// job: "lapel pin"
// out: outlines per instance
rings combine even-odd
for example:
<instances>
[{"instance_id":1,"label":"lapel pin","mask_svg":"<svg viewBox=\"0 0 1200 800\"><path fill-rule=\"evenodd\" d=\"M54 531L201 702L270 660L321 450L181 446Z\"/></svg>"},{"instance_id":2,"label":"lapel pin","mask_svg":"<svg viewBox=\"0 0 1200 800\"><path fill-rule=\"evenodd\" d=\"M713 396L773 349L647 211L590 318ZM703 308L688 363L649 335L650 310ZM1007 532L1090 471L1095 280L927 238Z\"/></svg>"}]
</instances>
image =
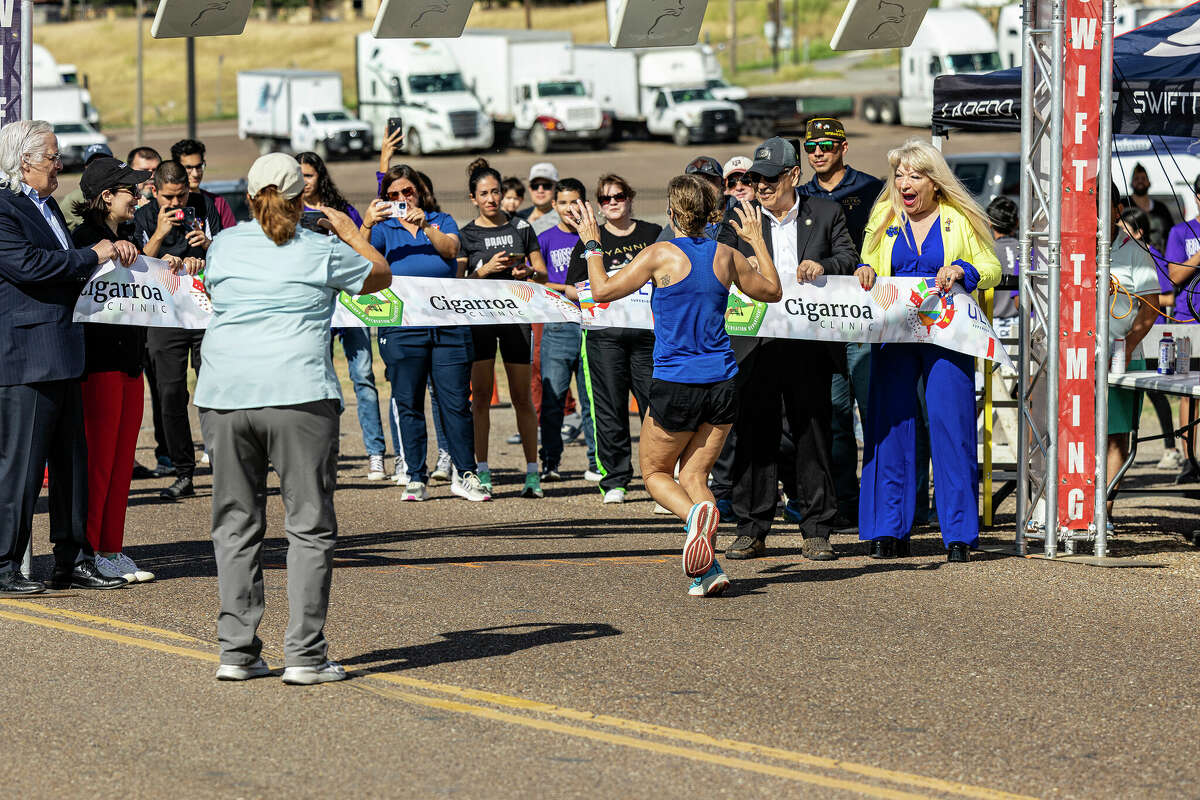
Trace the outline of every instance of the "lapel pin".
<instances>
[{"instance_id":1,"label":"lapel pin","mask_svg":"<svg viewBox=\"0 0 1200 800\"><path fill-rule=\"evenodd\" d=\"M805 222L806 226L811 226L812 222L811 218L806 218Z\"/></svg>"}]
</instances>

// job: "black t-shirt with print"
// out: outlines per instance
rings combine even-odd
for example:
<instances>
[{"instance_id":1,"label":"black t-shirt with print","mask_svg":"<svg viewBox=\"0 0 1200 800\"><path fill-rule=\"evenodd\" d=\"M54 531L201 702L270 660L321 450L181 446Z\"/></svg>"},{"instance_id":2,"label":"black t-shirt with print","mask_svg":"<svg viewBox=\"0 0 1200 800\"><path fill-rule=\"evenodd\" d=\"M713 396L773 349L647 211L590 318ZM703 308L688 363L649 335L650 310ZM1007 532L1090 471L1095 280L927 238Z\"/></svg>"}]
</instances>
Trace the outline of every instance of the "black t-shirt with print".
<instances>
[{"instance_id":1,"label":"black t-shirt with print","mask_svg":"<svg viewBox=\"0 0 1200 800\"><path fill-rule=\"evenodd\" d=\"M649 245L655 243L662 229L659 225L640 220L634 220L634 230L626 236L618 236L608 231L606 227L600 227L600 241L605 269L609 273L624 266ZM588 280L587 260L583 257L583 242L579 242L572 253L566 276L566 283L573 284Z\"/></svg>"},{"instance_id":2,"label":"black t-shirt with print","mask_svg":"<svg viewBox=\"0 0 1200 800\"><path fill-rule=\"evenodd\" d=\"M459 228L460 251L467 261L467 275L473 273L498 253L503 252L520 256L524 259L531 253L539 251L538 241L530 222L515 216L502 225L494 227L484 227L473 221ZM486 277L498 279L512 279L512 266Z\"/></svg>"}]
</instances>

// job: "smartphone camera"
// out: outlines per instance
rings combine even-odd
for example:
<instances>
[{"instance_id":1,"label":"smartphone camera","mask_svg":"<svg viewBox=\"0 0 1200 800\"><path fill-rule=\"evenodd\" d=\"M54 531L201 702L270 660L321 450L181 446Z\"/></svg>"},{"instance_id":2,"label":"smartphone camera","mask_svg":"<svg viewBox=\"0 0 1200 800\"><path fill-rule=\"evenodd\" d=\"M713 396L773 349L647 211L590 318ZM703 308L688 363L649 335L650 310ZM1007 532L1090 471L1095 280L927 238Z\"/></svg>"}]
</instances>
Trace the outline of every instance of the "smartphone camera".
<instances>
[{"instance_id":1,"label":"smartphone camera","mask_svg":"<svg viewBox=\"0 0 1200 800\"><path fill-rule=\"evenodd\" d=\"M196 209L193 207L188 206L181 209L181 213L176 219L180 219L185 227L190 230L195 228L197 220Z\"/></svg>"},{"instance_id":2,"label":"smartphone camera","mask_svg":"<svg viewBox=\"0 0 1200 800\"><path fill-rule=\"evenodd\" d=\"M302 212L300 220L301 227L323 235L332 235L332 230L327 217L323 212L315 210L306 210Z\"/></svg>"},{"instance_id":3,"label":"smartphone camera","mask_svg":"<svg viewBox=\"0 0 1200 800\"><path fill-rule=\"evenodd\" d=\"M397 130L403 130L403 122L401 117L397 116L388 118L386 124L386 136L389 137Z\"/></svg>"}]
</instances>

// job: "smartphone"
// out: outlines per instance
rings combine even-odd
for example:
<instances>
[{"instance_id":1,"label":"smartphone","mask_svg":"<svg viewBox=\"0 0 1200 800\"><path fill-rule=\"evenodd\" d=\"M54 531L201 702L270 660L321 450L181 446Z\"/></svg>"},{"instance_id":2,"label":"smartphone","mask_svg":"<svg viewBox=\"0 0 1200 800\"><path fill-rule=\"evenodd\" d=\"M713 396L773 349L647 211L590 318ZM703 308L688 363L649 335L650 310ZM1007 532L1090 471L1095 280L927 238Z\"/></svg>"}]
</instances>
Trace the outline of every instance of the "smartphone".
<instances>
[{"instance_id":1,"label":"smartphone","mask_svg":"<svg viewBox=\"0 0 1200 800\"><path fill-rule=\"evenodd\" d=\"M300 220L300 226L310 230L325 235L332 235L332 231L327 217L323 212L315 210L303 210Z\"/></svg>"},{"instance_id":2,"label":"smartphone","mask_svg":"<svg viewBox=\"0 0 1200 800\"><path fill-rule=\"evenodd\" d=\"M403 129L403 124L402 117L397 116L395 117L388 117L386 124L386 136L390 137L394 131Z\"/></svg>"},{"instance_id":3,"label":"smartphone","mask_svg":"<svg viewBox=\"0 0 1200 800\"><path fill-rule=\"evenodd\" d=\"M178 218L182 220L184 227L189 230L195 229L197 220L196 209L190 206L186 206L181 210L182 214Z\"/></svg>"}]
</instances>

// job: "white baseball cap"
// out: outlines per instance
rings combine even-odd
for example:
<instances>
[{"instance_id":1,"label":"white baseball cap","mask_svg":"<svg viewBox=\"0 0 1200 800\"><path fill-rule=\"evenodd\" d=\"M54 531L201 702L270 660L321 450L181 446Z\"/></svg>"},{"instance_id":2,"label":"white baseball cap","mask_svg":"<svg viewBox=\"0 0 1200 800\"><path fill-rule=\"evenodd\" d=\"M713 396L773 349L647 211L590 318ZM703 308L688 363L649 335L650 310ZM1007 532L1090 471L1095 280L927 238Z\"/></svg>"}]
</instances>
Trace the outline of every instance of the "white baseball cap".
<instances>
[{"instance_id":1,"label":"white baseball cap","mask_svg":"<svg viewBox=\"0 0 1200 800\"><path fill-rule=\"evenodd\" d=\"M275 186L285 199L293 199L301 194L304 188L304 181L299 162L292 156L282 153L272 153L260 157L253 164L247 174L247 192L253 198L267 186Z\"/></svg>"},{"instance_id":2,"label":"white baseball cap","mask_svg":"<svg viewBox=\"0 0 1200 800\"><path fill-rule=\"evenodd\" d=\"M748 158L744 156L735 156L727 161L723 168L723 173L722 177L727 179L730 175L736 172L748 172L753 162Z\"/></svg>"},{"instance_id":3,"label":"white baseball cap","mask_svg":"<svg viewBox=\"0 0 1200 800\"><path fill-rule=\"evenodd\" d=\"M532 165L529 175L529 182L531 183L535 180L542 179L557 183L559 179L559 173L555 166L549 162L540 162Z\"/></svg>"}]
</instances>

